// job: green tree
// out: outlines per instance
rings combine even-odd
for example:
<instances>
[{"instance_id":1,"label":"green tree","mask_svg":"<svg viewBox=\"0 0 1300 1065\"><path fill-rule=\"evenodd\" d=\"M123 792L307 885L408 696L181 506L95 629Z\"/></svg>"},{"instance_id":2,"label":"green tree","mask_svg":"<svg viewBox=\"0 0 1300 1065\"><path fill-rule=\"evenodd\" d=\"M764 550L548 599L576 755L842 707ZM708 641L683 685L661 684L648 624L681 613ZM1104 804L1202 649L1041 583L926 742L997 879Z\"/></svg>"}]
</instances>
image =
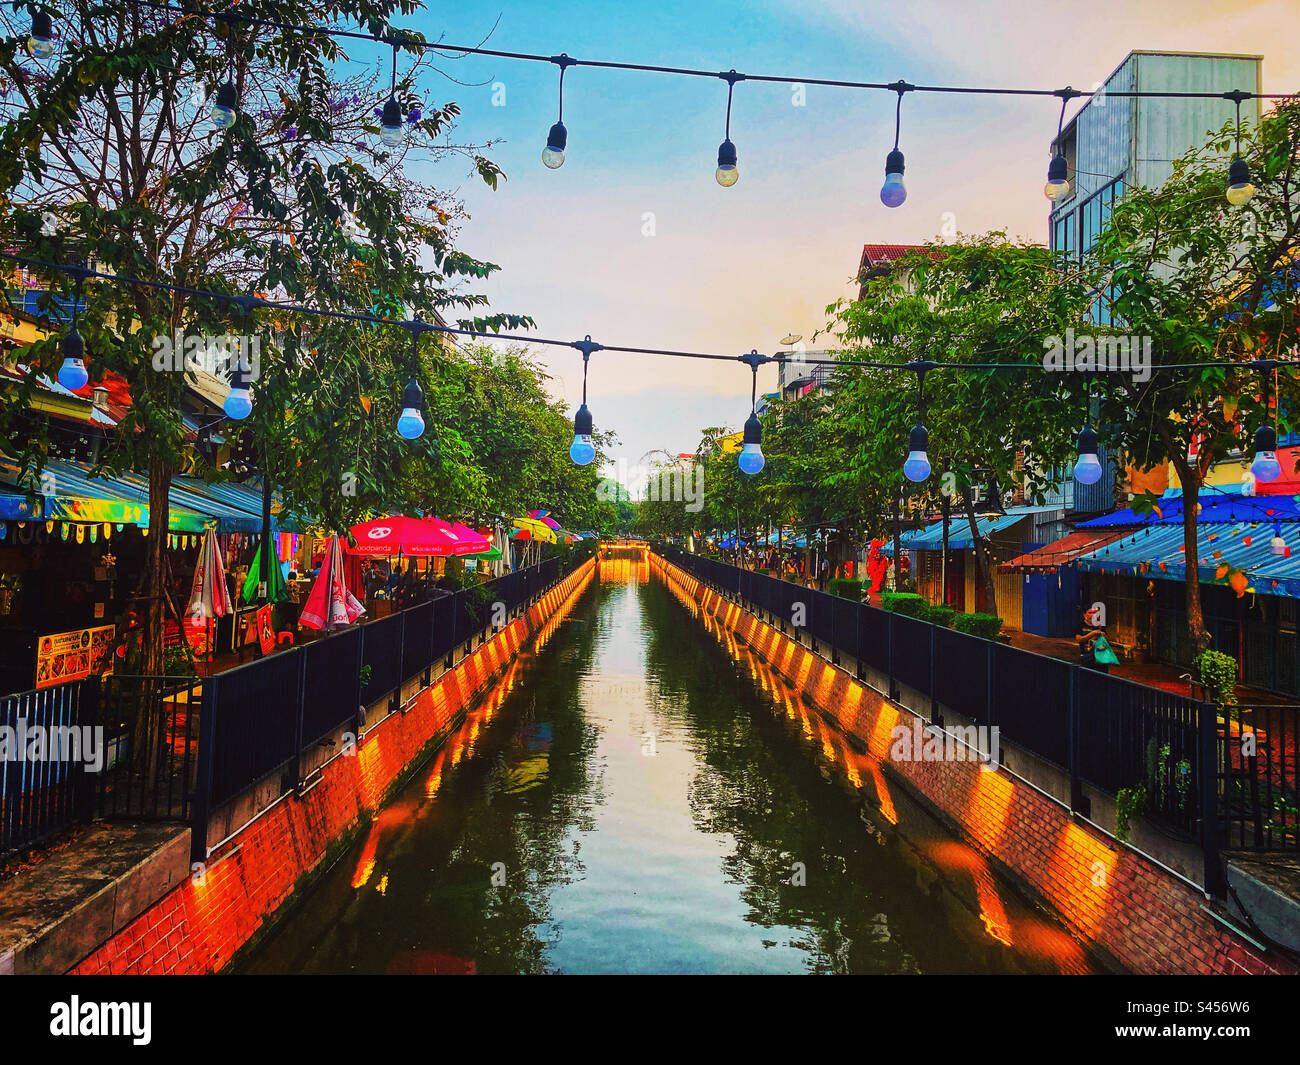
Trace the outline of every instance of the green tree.
<instances>
[{"instance_id":1,"label":"green tree","mask_svg":"<svg viewBox=\"0 0 1300 1065\"><path fill-rule=\"evenodd\" d=\"M1099 388L1101 435L1141 470L1171 463L1184 500L1185 599L1190 645L1198 652L1208 648L1196 561L1200 557L1196 513L1201 489L1213 463L1239 453L1246 464L1252 453L1251 435L1257 426L1275 420L1280 434L1289 431L1300 392L1295 365L1275 368L1269 364L1295 337L1297 307L1296 256L1300 249L1300 174L1296 171L1300 136L1300 103L1285 101L1242 138L1242 154L1250 166L1255 193L1246 205L1232 207L1225 198L1227 153L1233 145L1229 127L1175 163L1171 177L1158 189L1134 188L1117 205L1095 248L1096 288L1104 293L1125 333L1151 338L1155 371L1146 382L1119 377ZM1160 366L1205 362L1219 363L1206 369L1158 371ZM1269 383L1270 403L1265 406L1264 382Z\"/></svg>"}]
</instances>

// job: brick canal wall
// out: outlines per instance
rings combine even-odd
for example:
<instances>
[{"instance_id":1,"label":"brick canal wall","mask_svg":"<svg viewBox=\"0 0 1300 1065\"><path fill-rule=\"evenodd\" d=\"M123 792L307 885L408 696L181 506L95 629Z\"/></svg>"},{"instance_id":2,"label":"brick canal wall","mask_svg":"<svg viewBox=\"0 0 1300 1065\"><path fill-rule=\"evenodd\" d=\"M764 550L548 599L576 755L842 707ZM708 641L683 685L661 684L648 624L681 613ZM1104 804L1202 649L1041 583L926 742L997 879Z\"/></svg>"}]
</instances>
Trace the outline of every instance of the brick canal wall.
<instances>
[{"instance_id":1,"label":"brick canal wall","mask_svg":"<svg viewBox=\"0 0 1300 1065\"><path fill-rule=\"evenodd\" d=\"M352 837L360 826L404 780L405 773L445 737L464 710L483 694L530 642L540 646L594 578L595 562L590 559L544 596L524 614L411 700L403 711L389 715L366 732L354 755L333 757L302 792L288 795L212 851L201 874L183 882L70 970L80 974L195 974L219 972L246 945L307 878Z\"/></svg>"},{"instance_id":2,"label":"brick canal wall","mask_svg":"<svg viewBox=\"0 0 1300 1065\"><path fill-rule=\"evenodd\" d=\"M894 761L888 757L895 727L924 728L924 720L717 594L684 571L652 555L653 572L725 642L740 641L841 733L845 742L822 744L826 754L844 776L869 796L887 821L892 805L889 788L902 786L918 797L1096 953L1133 972L1147 974L1298 973L1300 968L1276 952L1262 952L1204 912L1205 896L1152 861L1072 818L1067 808L1001 769L991 773L972 761Z\"/></svg>"}]
</instances>

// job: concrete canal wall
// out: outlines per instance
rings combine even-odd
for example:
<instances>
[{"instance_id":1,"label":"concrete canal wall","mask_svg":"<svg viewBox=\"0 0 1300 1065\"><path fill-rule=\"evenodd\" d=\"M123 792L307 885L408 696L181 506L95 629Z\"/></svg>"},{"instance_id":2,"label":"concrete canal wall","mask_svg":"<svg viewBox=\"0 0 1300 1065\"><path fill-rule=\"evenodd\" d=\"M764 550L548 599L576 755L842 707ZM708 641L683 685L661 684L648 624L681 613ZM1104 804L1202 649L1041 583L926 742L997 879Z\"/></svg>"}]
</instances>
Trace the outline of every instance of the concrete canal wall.
<instances>
[{"instance_id":1,"label":"concrete canal wall","mask_svg":"<svg viewBox=\"0 0 1300 1065\"><path fill-rule=\"evenodd\" d=\"M470 705L490 692L518 656L542 645L594 578L596 561L589 560L549 591L523 614L427 687L402 693L402 710L385 716L380 703L366 715L377 724L366 730L352 753L324 756L299 790L284 796L249 821L229 816L227 823L240 823L224 840L212 841L207 862L71 969L76 974L197 974L218 972L263 929L285 903L350 842L375 810L404 782L406 775L436 749ZM345 750L340 736L333 750Z\"/></svg>"},{"instance_id":2,"label":"concrete canal wall","mask_svg":"<svg viewBox=\"0 0 1300 1065\"><path fill-rule=\"evenodd\" d=\"M840 744L824 744L827 755L887 821L892 807L890 788L904 787L991 861L995 867L1051 913L1092 952L1129 971L1146 974L1296 974L1300 969L1279 953L1257 948L1206 913L1204 894L1153 861L1075 819L1064 805L1002 769L991 772L972 760L896 761L889 754L896 727L915 732L926 727L924 719L786 636L672 564L653 555L652 571L722 639L738 641L782 678L844 738Z\"/></svg>"}]
</instances>

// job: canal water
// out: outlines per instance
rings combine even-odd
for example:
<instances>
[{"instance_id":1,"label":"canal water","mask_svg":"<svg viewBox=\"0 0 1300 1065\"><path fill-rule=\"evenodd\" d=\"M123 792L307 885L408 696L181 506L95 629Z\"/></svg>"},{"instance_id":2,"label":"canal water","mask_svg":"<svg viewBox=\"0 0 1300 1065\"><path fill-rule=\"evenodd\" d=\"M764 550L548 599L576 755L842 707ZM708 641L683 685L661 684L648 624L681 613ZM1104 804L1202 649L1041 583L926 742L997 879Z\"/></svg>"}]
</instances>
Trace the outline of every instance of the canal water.
<instances>
[{"instance_id":1,"label":"canal water","mask_svg":"<svg viewBox=\"0 0 1300 1065\"><path fill-rule=\"evenodd\" d=\"M1092 966L1076 944L992 875L981 857L895 792L885 809L864 801L838 770L826 726L778 692L775 679L721 643L640 564L610 562L568 618L472 712L435 757L240 965L244 971L264 973L942 973L1089 972Z\"/></svg>"}]
</instances>

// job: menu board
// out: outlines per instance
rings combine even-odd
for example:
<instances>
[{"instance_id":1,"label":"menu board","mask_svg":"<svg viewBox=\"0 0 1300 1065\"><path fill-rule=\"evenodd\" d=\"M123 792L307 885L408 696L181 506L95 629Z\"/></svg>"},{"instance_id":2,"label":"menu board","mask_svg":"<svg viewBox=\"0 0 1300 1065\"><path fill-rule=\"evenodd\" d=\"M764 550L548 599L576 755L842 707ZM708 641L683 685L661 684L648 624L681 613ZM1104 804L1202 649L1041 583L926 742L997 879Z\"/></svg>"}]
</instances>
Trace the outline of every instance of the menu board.
<instances>
[{"instance_id":1,"label":"menu board","mask_svg":"<svg viewBox=\"0 0 1300 1065\"><path fill-rule=\"evenodd\" d=\"M115 625L107 625L38 637L35 687L39 688L111 672L115 630Z\"/></svg>"}]
</instances>

